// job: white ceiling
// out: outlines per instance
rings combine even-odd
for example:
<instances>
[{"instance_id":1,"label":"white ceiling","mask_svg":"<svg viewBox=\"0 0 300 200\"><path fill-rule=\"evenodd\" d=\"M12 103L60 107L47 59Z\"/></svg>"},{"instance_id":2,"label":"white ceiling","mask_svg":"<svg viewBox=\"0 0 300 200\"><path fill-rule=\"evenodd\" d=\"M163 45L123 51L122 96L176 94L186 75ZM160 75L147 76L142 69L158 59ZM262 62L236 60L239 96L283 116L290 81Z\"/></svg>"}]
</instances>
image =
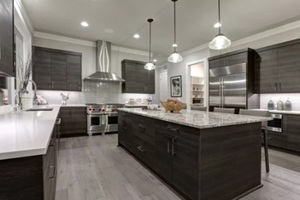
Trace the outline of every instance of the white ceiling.
<instances>
[{"instance_id":1,"label":"white ceiling","mask_svg":"<svg viewBox=\"0 0 300 200\"><path fill-rule=\"evenodd\" d=\"M152 16L154 19L152 26L152 35L153 51L157 54L167 55L172 52L173 30L173 2L170 0L22 0L33 26L34 30L38 31L94 41L99 39L109 41L116 45L142 50L148 50L148 26L147 19ZM222 0L221 3L222 32L232 40L236 40L300 19L300 0ZM178 50L183 51L209 42L218 31L212 27L217 20L217 0L179 0L177 3L177 36ZM84 28L80 26L80 22L85 20L89 23L89 28ZM131 37L137 31L142 37L137 40Z\"/></svg>"}]
</instances>

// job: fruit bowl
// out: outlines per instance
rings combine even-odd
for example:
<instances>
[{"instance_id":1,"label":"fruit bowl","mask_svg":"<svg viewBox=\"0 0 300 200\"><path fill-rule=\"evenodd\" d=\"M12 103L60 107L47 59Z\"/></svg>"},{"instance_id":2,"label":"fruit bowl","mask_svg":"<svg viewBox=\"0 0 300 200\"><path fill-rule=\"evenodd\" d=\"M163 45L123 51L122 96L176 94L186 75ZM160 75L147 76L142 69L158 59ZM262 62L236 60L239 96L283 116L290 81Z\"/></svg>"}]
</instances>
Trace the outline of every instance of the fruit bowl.
<instances>
[{"instance_id":1,"label":"fruit bowl","mask_svg":"<svg viewBox=\"0 0 300 200\"><path fill-rule=\"evenodd\" d=\"M186 104L179 101L177 100L169 99L166 101L160 101L164 108L165 108L165 112L169 112L167 111L173 112L177 112L175 113L181 112L179 111L186 108Z\"/></svg>"}]
</instances>

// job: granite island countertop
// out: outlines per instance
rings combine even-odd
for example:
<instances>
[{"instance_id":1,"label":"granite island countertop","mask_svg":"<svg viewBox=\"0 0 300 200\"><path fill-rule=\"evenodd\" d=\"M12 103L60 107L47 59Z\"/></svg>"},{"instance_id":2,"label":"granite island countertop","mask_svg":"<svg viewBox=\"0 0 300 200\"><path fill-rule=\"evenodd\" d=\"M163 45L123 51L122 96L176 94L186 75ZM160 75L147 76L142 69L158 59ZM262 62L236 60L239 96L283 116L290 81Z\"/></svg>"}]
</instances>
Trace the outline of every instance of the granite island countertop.
<instances>
[{"instance_id":1,"label":"granite island countertop","mask_svg":"<svg viewBox=\"0 0 300 200\"><path fill-rule=\"evenodd\" d=\"M54 109L51 111L23 111L11 112L6 114L0 115L0 160L15 158L25 157L29 156L42 155L46 154L52 133L60 108L59 106L46 106Z\"/></svg>"},{"instance_id":2,"label":"granite island countertop","mask_svg":"<svg viewBox=\"0 0 300 200\"><path fill-rule=\"evenodd\" d=\"M153 110L146 110L131 108L120 108L119 111L122 111L151 118L157 119L169 122L175 123L192 127L202 129L210 128L227 126L234 125L254 123L258 122L262 122L272 120L272 118L268 117L262 117L243 115L232 114L211 112L199 111L193 111L183 110L179 113L166 113L165 111Z\"/></svg>"}]
</instances>

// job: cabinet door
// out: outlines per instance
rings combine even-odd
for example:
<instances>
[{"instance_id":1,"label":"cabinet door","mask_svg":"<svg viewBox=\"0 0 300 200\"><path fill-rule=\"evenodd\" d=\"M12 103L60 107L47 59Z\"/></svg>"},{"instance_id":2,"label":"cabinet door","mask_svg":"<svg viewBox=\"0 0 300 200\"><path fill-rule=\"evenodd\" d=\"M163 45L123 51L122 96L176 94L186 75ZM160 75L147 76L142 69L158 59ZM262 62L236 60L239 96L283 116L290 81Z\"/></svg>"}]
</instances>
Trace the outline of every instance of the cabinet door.
<instances>
[{"instance_id":1,"label":"cabinet door","mask_svg":"<svg viewBox=\"0 0 300 200\"><path fill-rule=\"evenodd\" d=\"M287 117L287 148L292 150L300 152L300 123L299 125L300 120L300 116L298 115L286 115Z\"/></svg>"},{"instance_id":2,"label":"cabinet door","mask_svg":"<svg viewBox=\"0 0 300 200\"><path fill-rule=\"evenodd\" d=\"M156 170L158 174L159 174L166 180L171 183L172 181L172 163L173 157L171 154L171 142L172 136L166 128L166 123L159 121L158 120L156 125L155 132L155 160L156 162L154 166L154 170Z\"/></svg>"},{"instance_id":3,"label":"cabinet door","mask_svg":"<svg viewBox=\"0 0 300 200\"><path fill-rule=\"evenodd\" d=\"M67 81L67 55L65 54L51 52L51 89L54 90L65 90L67 89L66 85Z\"/></svg>"},{"instance_id":4,"label":"cabinet door","mask_svg":"<svg viewBox=\"0 0 300 200\"><path fill-rule=\"evenodd\" d=\"M6 75L11 76L15 76L14 57L14 28L13 15L14 11L13 2L15 1L9 0L0 0L1 11L0 14L0 28L1 26L0 33L0 74L3 73Z\"/></svg>"},{"instance_id":5,"label":"cabinet door","mask_svg":"<svg viewBox=\"0 0 300 200\"><path fill-rule=\"evenodd\" d=\"M49 52L42 50L34 49L33 56L33 79L36 83L39 90L47 90L51 89L51 73L50 56L50 52Z\"/></svg>"},{"instance_id":6,"label":"cabinet door","mask_svg":"<svg viewBox=\"0 0 300 200\"><path fill-rule=\"evenodd\" d=\"M244 52L242 53L237 54L229 56L228 55L225 59L224 57L225 61L225 66L230 66L243 63L247 63L248 59L248 52Z\"/></svg>"},{"instance_id":7,"label":"cabinet door","mask_svg":"<svg viewBox=\"0 0 300 200\"><path fill-rule=\"evenodd\" d=\"M277 92L279 87L278 82L278 73L277 64L278 66L277 58L278 50L276 49L270 49L272 50L267 50L259 52L257 56L255 58L255 88L256 92L261 93L272 93Z\"/></svg>"},{"instance_id":8,"label":"cabinet door","mask_svg":"<svg viewBox=\"0 0 300 200\"><path fill-rule=\"evenodd\" d=\"M81 56L73 55L67 55L67 82L66 84L67 90L74 91L81 91L81 86L82 82L81 75Z\"/></svg>"},{"instance_id":9,"label":"cabinet door","mask_svg":"<svg viewBox=\"0 0 300 200\"><path fill-rule=\"evenodd\" d=\"M295 92L300 92L300 43L290 45L279 48L278 49L278 64L279 88L279 92L285 93L290 92L290 93Z\"/></svg>"},{"instance_id":10,"label":"cabinet door","mask_svg":"<svg viewBox=\"0 0 300 200\"><path fill-rule=\"evenodd\" d=\"M70 116L72 124L72 128L71 126L72 132L73 134L77 134L86 135L87 133L87 108L85 107L70 107Z\"/></svg>"},{"instance_id":11,"label":"cabinet door","mask_svg":"<svg viewBox=\"0 0 300 200\"><path fill-rule=\"evenodd\" d=\"M175 154L173 157L173 184L180 190L190 198L193 199L198 199L198 173L199 175L198 166L198 152L199 136L201 130L183 126L180 126L180 128L174 132L174 146Z\"/></svg>"},{"instance_id":12,"label":"cabinet door","mask_svg":"<svg viewBox=\"0 0 300 200\"><path fill-rule=\"evenodd\" d=\"M0 77L0 89L6 89L7 88L6 79L5 77Z\"/></svg>"},{"instance_id":13,"label":"cabinet door","mask_svg":"<svg viewBox=\"0 0 300 200\"><path fill-rule=\"evenodd\" d=\"M147 89L146 93L151 94L155 94L155 70L148 71L147 69L148 73L147 71L147 78L145 82L145 85Z\"/></svg>"}]
</instances>

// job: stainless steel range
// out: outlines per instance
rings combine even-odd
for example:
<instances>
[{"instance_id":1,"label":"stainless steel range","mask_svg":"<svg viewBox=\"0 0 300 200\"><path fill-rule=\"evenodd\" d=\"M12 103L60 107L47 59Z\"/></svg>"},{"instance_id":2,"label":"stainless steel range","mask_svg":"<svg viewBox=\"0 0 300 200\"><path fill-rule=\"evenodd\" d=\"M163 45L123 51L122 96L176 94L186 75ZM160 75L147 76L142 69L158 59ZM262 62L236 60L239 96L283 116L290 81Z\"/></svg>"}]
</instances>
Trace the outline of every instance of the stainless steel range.
<instances>
[{"instance_id":1,"label":"stainless steel range","mask_svg":"<svg viewBox=\"0 0 300 200\"><path fill-rule=\"evenodd\" d=\"M118 130L118 113L117 109L120 108L124 107L124 104L110 103L108 104L86 104L87 106L87 131L89 135L92 135L96 133L100 133L104 134L110 132L117 132Z\"/></svg>"}]
</instances>

